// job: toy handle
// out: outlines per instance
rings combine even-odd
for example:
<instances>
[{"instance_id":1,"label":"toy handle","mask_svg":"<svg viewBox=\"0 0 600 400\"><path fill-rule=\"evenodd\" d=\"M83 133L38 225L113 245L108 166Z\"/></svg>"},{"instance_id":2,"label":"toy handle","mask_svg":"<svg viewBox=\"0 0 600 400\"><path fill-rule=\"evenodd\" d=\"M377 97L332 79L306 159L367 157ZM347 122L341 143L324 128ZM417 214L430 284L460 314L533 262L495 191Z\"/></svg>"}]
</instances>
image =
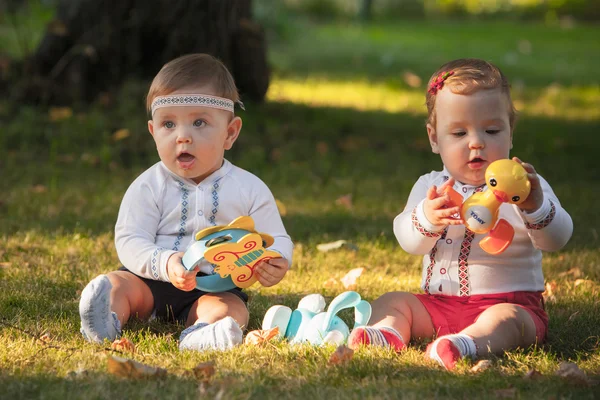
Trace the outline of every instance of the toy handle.
<instances>
[{"instance_id":1,"label":"toy handle","mask_svg":"<svg viewBox=\"0 0 600 400\"><path fill-rule=\"evenodd\" d=\"M372 313L372 309L371 304L364 300L361 300L355 307L355 319L354 328L361 326L367 325Z\"/></svg>"},{"instance_id":2,"label":"toy handle","mask_svg":"<svg viewBox=\"0 0 600 400\"><path fill-rule=\"evenodd\" d=\"M322 330L326 332L330 330L335 316L340 311L347 308L356 307L361 303L361 299L360 295L356 292L352 291L344 292L333 299L328 308L327 313L322 326ZM361 305L361 312L358 314L362 315L365 311L365 307Z\"/></svg>"}]
</instances>

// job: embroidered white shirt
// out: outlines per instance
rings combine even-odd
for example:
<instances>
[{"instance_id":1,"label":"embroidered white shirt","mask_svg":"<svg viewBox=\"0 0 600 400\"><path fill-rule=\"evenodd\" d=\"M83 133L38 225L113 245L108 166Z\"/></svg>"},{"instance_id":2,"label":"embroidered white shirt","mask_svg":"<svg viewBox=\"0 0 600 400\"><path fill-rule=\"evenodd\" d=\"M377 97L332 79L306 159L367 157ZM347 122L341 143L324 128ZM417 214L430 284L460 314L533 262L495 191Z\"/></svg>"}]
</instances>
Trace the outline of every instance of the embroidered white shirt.
<instances>
[{"instance_id":1,"label":"embroidered white shirt","mask_svg":"<svg viewBox=\"0 0 600 400\"><path fill-rule=\"evenodd\" d=\"M222 167L198 184L189 179L182 178L170 171L162 162L158 162L139 176L130 186L126 192L121 204L115 229L115 244L120 261L129 270L142 277L169 282L166 268L169 257L176 252L185 252L192 243L196 232L208 227L218 225L226 225L239 216L252 216L257 231L267 233L274 237L274 243L269 249L279 252L291 265L293 244L284 227L272 193L263 181L251 173L235 166L225 159ZM204 260L200 265L200 271L212 274L212 266Z\"/></svg>"},{"instance_id":2,"label":"embroidered white shirt","mask_svg":"<svg viewBox=\"0 0 600 400\"><path fill-rule=\"evenodd\" d=\"M421 287L426 293L462 296L520 291L544 291L544 278L542 270L542 251L555 251L563 247L571 237L573 227L571 216L563 209L548 183L540 175L540 180L544 195L544 202L540 209L532 213L524 213L515 205L505 203L500 206L499 217L508 221L516 231L513 241L505 251L498 255L491 255L480 249L479 242L486 234L474 234L462 225L445 227L432 225L427 219L423 210L423 204L428 189L433 185L440 186L448 179L449 173L446 169L421 176L413 187L405 208L394 220L394 233L401 247L408 253L424 255ZM476 187L455 182L454 189L466 199L476 191L488 190L486 186Z\"/></svg>"}]
</instances>

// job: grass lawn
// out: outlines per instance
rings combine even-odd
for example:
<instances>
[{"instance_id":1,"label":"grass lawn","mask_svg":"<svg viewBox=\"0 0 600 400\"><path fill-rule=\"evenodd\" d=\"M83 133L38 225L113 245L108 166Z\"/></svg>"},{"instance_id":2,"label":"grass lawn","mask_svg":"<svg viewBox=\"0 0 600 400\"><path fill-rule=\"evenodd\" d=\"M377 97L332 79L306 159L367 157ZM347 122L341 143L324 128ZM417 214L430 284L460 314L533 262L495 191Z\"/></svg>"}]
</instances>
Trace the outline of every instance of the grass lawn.
<instances>
[{"instance_id":1,"label":"grass lawn","mask_svg":"<svg viewBox=\"0 0 600 400\"><path fill-rule=\"evenodd\" d=\"M562 251L545 255L543 268L552 293L546 305L551 318L548 342L538 347L517 350L491 359L493 366L482 373L470 373L471 363L465 361L451 374L423 359L424 342L398 356L388 351L360 350L347 365L327 365L334 347L290 346L282 342L262 348L243 346L227 352L179 353L176 342L182 327L160 323L130 323L123 334L138 346L135 354L120 354L85 342L79 334L78 297L85 284L95 276L115 269L119 264L113 244L113 229L120 201L131 180L158 159L147 129L143 104L145 84L129 82L112 105L49 111L0 101L0 308L0 398L244 398L452 398L591 399L600 397L600 259L597 202L600 191L598 159L600 118L599 27L581 26L567 27L488 22L399 22L393 25L309 25L294 21L295 35L272 43L270 57L275 71L266 104L247 104L242 135L227 158L262 178L285 207L284 222L296 245L293 267L283 282L274 288L250 288L250 329L258 329L265 311L273 303L294 307L304 294L321 293L329 300L346 289L338 281L351 268L366 267L356 289L369 302L390 290L419 291L421 258L403 253L392 234L392 220L402 209L413 183L422 174L441 167L439 158L430 151L424 126L424 83L436 67L452 58L474 56L494 61L511 77L520 118L515 134L513 154L532 163L549 182L575 222L573 238ZM113 353L168 370L166 378L134 380L115 377L107 372L107 357ZM574 362L589 376L588 384L554 375L562 361ZM199 363L214 360L216 372L208 385L200 385L191 371ZM316 244L342 239L352 242L359 250L317 251ZM353 196L350 209L335 201L343 195ZM532 368L541 374L534 379L524 378Z\"/></svg>"}]
</instances>

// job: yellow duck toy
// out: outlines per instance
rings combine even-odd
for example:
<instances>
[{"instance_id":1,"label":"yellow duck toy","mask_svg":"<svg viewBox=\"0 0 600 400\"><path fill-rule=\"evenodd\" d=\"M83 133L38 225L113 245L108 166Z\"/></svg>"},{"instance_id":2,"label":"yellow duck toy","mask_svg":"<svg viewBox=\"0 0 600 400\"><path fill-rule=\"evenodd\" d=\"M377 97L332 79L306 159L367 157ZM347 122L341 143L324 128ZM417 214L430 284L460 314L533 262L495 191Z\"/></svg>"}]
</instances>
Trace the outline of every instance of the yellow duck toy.
<instances>
[{"instance_id":1,"label":"yellow duck toy","mask_svg":"<svg viewBox=\"0 0 600 400\"><path fill-rule=\"evenodd\" d=\"M462 196L452 188L447 188L446 192L450 195L452 205L460 205L460 215L467 228L478 234L490 233L480 241L480 247L488 253L494 255L502 253L511 244L514 234L514 229L505 219L498 219L499 209L502 203L519 204L526 200L530 192L530 183L528 179L526 170L518 163L509 159L502 159L491 163L486 170L485 175L487 190L482 192L475 193L463 202Z\"/></svg>"}]
</instances>

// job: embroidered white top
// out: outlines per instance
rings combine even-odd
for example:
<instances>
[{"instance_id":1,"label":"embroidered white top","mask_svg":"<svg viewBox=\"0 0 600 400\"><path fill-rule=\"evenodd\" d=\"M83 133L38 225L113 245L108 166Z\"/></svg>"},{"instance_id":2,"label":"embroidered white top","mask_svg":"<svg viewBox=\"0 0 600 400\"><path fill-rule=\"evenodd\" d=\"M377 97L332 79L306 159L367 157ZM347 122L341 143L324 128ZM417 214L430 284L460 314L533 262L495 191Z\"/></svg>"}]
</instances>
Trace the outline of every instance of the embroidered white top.
<instances>
[{"instance_id":1,"label":"embroidered white top","mask_svg":"<svg viewBox=\"0 0 600 400\"><path fill-rule=\"evenodd\" d=\"M275 240L270 249L278 252L289 261L291 266L293 244L284 227L272 193L263 181L251 173L235 166L225 159L222 167L198 184L171 172L162 162L158 162L139 176L130 186L126 192L121 204L115 229L115 242L118 255L122 264L131 271L140 276L161 281L169 281L166 268L169 257L176 252L184 252L191 245L196 232L213 225L226 225L239 216L249 215L254 219L256 231L269 233ZM204 260L200 265L201 272L212 273L212 267Z\"/></svg>"},{"instance_id":2,"label":"embroidered white top","mask_svg":"<svg viewBox=\"0 0 600 400\"><path fill-rule=\"evenodd\" d=\"M571 236L573 228L571 217L561 206L556 196L547 182L540 176L541 183L544 194L544 202L540 209L530 214L522 212L516 205L502 204L498 216L508 221L515 228L515 237L509 247L500 255L491 255L480 249L479 242L486 234L474 234L462 225L445 227L432 225L427 219L423 210L423 204L428 189L433 185L440 186L449 178L449 172L445 169L421 176L413 187L404 211L394 219L394 233L402 248L408 253L424 255L421 287L426 293L459 296L500 293L519 291L544 291L544 278L541 265L542 251L555 251L563 247ZM486 185L476 187L455 182L454 189L467 198L477 191L487 190Z\"/></svg>"}]
</instances>

